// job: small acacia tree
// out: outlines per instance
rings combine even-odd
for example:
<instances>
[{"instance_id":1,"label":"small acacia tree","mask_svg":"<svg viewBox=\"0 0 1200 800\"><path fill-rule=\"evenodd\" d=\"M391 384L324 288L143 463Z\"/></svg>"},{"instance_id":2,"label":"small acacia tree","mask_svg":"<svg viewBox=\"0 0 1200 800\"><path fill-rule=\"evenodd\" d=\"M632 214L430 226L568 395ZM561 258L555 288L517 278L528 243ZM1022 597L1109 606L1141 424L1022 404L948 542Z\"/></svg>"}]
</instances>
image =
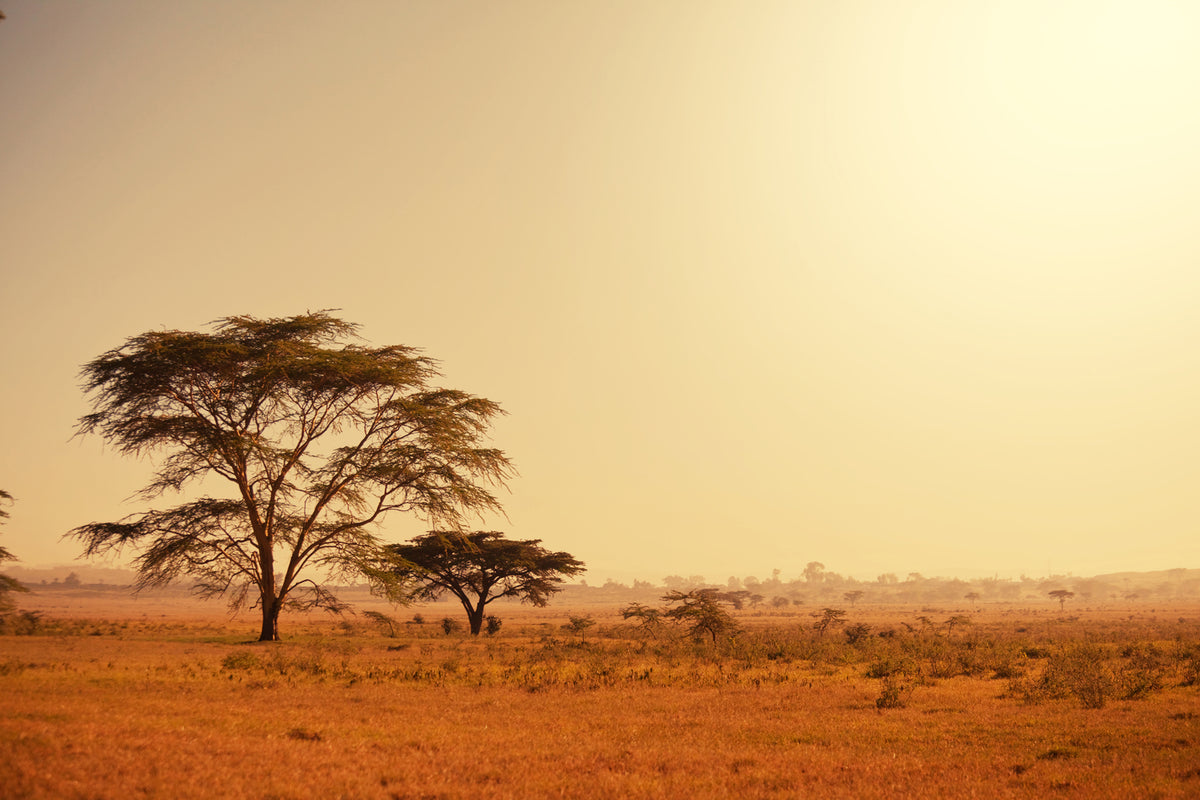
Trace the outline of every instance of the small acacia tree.
<instances>
[{"instance_id":1,"label":"small acacia tree","mask_svg":"<svg viewBox=\"0 0 1200 800\"><path fill-rule=\"evenodd\" d=\"M701 588L684 592L676 590L670 592L662 598L669 606L662 611L663 617L687 626L688 633L695 639L700 639L707 634L715 645L719 637L731 636L738 632L739 627L736 621L722 605L727 601L725 594L716 589L708 588Z\"/></svg>"},{"instance_id":2,"label":"small acacia tree","mask_svg":"<svg viewBox=\"0 0 1200 800\"><path fill-rule=\"evenodd\" d=\"M846 610L826 607L819 613L814 612L811 616L817 619L812 626L822 637L829 628L839 626L845 623Z\"/></svg>"},{"instance_id":3,"label":"small acacia tree","mask_svg":"<svg viewBox=\"0 0 1200 800\"><path fill-rule=\"evenodd\" d=\"M139 494L147 500L189 488L203 479L229 486L229 497L203 497L163 510L150 510L118 522L91 523L72 530L90 557L133 545L138 551L139 588L165 584L182 575L193 575L203 596L228 595L233 608L256 598L262 614L260 641L279 639L278 618L283 607L342 607L319 579L364 575L381 591L392 581L375 527L389 512L407 511L455 528L466 514L500 510L491 490L511 476L511 464L501 451L480 446L500 406L489 400L434 386L436 363L406 346L367 347L359 344L356 326L322 311L277 320L238 316L217 321L212 332L152 331L135 337L83 366L84 389L92 396L94 411L80 419L78 434L97 434L127 456L160 456L153 479Z\"/></svg>"},{"instance_id":4,"label":"small acacia tree","mask_svg":"<svg viewBox=\"0 0 1200 800\"><path fill-rule=\"evenodd\" d=\"M662 629L662 612L658 609L646 606L641 603L635 602L621 609L622 618L626 620L633 619L638 621L640 632L654 637Z\"/></svg>"},{"instance_id":5,"label":"small acacia tree","mask_svg":"<svg viewBox=\"0 0 1200 800\"><path fill-rule=\"evenodd\" d=\"M541 540L507 540L502 532L478 531L462 534L451 531L432 531L405 544L392 545L388 548L394 563L391 571L402 583L416 586L413 596L418 599L434 600L448 592L458 599L466 612L472 635L479 635L484 621L484 610L489 603L502 597L514 597L538 607L546 606L551 596L559 591L565 578L585 572L584 564L565 552L551 552L540 546Z\"/></svg>"},{"instance_id":6,"label":"small acacia tree","mask_svg":"<svg viewBox=\"0 0 1200 800\"><path fill-rule=\"evenodd\" d=\"M1060 610L1065 609L1065 603L1068 599L1072 598L1076 595L1073 591L1062 589L1049 591L1049 596L1059 601L1060 603Z\"/></svg>"},{"instance_id":7,"label":"small acacia tree","mask_svg":"<svg viewBox=\"0 0 1200 800\"><path fill-rule=\"evenodd\" d=\"M10 596L11 592L24 592L29 590L22 584L8 575L0 574L0 613L8 612L15 606ZM11 495L4 490L0 490L0 524L1 526L10 514L4 506L12 501ZM0 546L0 563L17 559L5 548Z\"/></svg>"}]
</instances>

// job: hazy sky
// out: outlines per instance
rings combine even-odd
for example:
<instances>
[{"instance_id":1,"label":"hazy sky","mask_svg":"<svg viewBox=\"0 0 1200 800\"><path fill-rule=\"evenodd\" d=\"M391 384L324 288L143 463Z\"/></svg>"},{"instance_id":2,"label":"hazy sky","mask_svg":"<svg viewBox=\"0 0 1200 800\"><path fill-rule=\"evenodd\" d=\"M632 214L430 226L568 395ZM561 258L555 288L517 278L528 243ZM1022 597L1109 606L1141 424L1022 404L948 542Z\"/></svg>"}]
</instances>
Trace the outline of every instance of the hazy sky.
<instances>
[{"instance_id":1,"label":"hazy sky","mask_svg":"<svg viewBox=\"0 0 1200 800\"><path fill-rule=\"evenodd\" d=\"M446 385L498 400L509 413L492 437L518 464L504 519L479 523L572 552L590 566L589 581L680 575L794 577L813 559L842 574L1041 575L1200 565L1200 6L1184 2L659 1L423 2L74 2L3 0L0 27L0 486L18 498L2 542L28 565L70 562L80 548L59 536L76 525L128 515L149 468L71 434L86 405L77 383L81 364L149 328L198 329L217 317L337 308L371 343L416 345L443 363ZM420 520L391 517L384 530L397 540L423 531Z\"/></svg>"}]
</instances>

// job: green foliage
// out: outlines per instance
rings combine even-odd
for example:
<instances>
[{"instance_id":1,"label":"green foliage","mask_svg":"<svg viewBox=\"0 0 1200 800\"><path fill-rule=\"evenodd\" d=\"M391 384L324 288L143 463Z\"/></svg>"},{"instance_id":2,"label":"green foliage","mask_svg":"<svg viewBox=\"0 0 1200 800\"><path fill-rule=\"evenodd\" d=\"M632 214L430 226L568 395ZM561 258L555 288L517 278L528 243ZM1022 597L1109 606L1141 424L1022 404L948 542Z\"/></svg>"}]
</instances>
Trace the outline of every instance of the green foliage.
<instances>
[{"instance_id":1,"label":"green foliage","mask_svg":"<svg viewBox=\"0 0 1200 800\"><path fill-rule=\"evenodd\" d=\"M399 581L414 588L412 596L424 600L435 600L447 592L457 598L466 612L472 635L479 635L483 624L485 607L495 600L506 597L517 598L538 607L546 607L551 596L559 591L566 578L586 571L583 563L566 552L553 552L541 547L541 540L508 540L498 531L478 531L462 533L451 531L432 531L405 544L391 545L388 549L392 575Z\"/></svg>"},{"instance_id":2,"label":"green foliage","mask_svg":"<svg viewBox=\"0 0 1200 800\"><path fill-rule=\"evenodd\" d=\"M435 362L404 345L370 348L357 343L356 326L324 311L284 318L229 317L218 321L213 332L149 331L85 364L82 373L94 410L79 420L79 435L96 434L125 456L158 456L156 473L139 494L147 501L200 484L228 483L228 497L207 496L164 510L151 510L118 522L89 523L72 531L89 557L135 547L140 587L161 586L183 575L193 576L202 595L227 597L235 608L257 599L263 615L262 639L278 639L278 615L283 607L339 610L343 607L312 573L335 578L364 576L382 593L394 588L394 576L380 565L384 551L374 528L389 512L410 512L457 528L466 514L498 511L501 505L489 489L512 476L511 464L501 451L480 446L493 418L503 412L495 402L433 385L439 376Z\"/></svg>"}]
</instances>

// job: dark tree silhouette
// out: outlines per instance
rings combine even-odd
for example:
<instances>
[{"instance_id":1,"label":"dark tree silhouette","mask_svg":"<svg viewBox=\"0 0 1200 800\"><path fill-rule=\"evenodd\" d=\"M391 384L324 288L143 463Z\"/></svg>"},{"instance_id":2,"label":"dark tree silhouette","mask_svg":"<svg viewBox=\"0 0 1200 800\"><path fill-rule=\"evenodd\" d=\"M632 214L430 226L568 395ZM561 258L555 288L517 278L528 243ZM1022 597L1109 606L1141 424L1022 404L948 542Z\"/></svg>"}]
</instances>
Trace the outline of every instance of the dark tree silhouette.
<instances>
[{"instance_id":1,"label":"dark tree silhouette","mask_svg":"<svg viewBox=\"0 0 1200 800\"><path fill-rule=\"evenodd\" d=\"M1057 599L1060 603L1060 610L1064 609L1066 600L1075 597L1075 592L1063 589L1056 589L1058 590L1053 590L1048 593L1052 598Z\"/></svg>"},{"instance_id":2,"label":"dark tree silhouette","mask_svg":"<svg viewBox=\"0 0 1200 800\"><path fill-rule=\"evenodd\" d=\"M635 602L621 609L622 618L626 620L633 619L638 621L642 632L651 635L656 635L662 627L662 612L658 609L646 606L641 603Z\"/></svg>"},{"instance_id":3,"label":"dark tree silhouette","mask_svg":"<svg viewBox=\"0 0 1200 800\"><path fill-rule=\"evenodd\" d=\"M676 590L669 593L662 598L669 605L660 613L663 617L687 626L689 635L696 639L708 634L714 644L720 637L734 635L739 629L738 623L721 604L731 601L725 593L713 588L700 588L684 592Z\"/></svg>"},{"instance_id":4,"label":"dark tree silhouette","mask_svg":"<svg viewBox=\"0 0 1200 800\"><path fill-rule=\"evenodd\" d=\"M8 575L0 574L0 612L7 612L15 606L9 594L15 592L24 592L28 591L27 587ZM4 490L0 490L0 526L8 519L9 513L4 506L13 501L12 496ZM0 563L12 560L17 560L15 556L5 548L0 545Z\"/></svg>"},{"instance_id":5,"label":"dark tree silhouette","mask_svg":"<svg viewBox=\"0 0 1200 800\"><path fill-rule=\"evenodd\" d=\"M846 610L826 607L821 612L811 614L816 620L813 627L821 636L831 627L837 627L845 623Z\"/></svg>"},{"instance_id":6,"label":"dark tree silhouette","mask_svg":"<svg viewBox=\"0 0 1200 800\"><path fill-rule=\"evenodd\" d=\"M478 531L462 534L451 531L432 531L405 544L390 545L388 549L395 562L392 573L404 583L417 586L412 596L418 599L433 600L448 592L458 599L466 612L472 635L478 635L483 625L485 607L493 601L505 597L514 597L539 607L546 606L551 596L559 591L565 578L585 572L584 563L564 552L551 552L540 546L541 540L507 540L501 532Z\"/></svg>"},{"instance_id":7,"label":"dark tree silhouette","mask_svg":"<svg viewBox=\"0 0 1200 800\"><path fill-rule=\"evenodd\" d=\"M390 511L413 512L446 527L459 527L465 514L500 510L490 489L511 476L511 464L501 451L479 446L500 408L495 402L431 385L439 375L434 361L403 345L372 348L358 344L357 326L322 311L277 320L238 316L216 321L214 332L152 331L133 338L83 366L84 389L92 395L94 411L80 419L79 434L97 434L126 456L160 455L155 475L139 495L147 500L189 488L205 479L229 485L230 497L201 497L165 510L150 510L118 522L90 523L72 531L90 557L131 546L138 549L139 588L165 584L184 574L195 576L201 595L228 595L233 608L255 597L262 613L260 640L278 640L278 617L284 607L344 609L312 572L328 579L364 575L382 592L392 581L375 527Z\"/></svg>"}]
</instances>

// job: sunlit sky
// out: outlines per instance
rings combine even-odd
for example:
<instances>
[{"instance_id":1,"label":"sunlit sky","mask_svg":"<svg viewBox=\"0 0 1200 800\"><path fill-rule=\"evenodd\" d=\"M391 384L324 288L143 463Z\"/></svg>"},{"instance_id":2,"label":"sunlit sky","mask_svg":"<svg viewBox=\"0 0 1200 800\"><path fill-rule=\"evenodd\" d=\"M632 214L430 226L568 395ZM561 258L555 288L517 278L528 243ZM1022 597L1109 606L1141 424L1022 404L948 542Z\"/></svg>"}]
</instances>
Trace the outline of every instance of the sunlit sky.
<instances>
[{"instance_id":1,"label":"sunlit sky","mask_svg":"<svg viewBox=\"0 0 1200 800\"><path fill-rule=\"evenodd\" d=\"M282 316L329 307L359 325L369 343L415 345L441 361L446 385L498 400L508 412L491 439L517 463L502 517L477 524L571 552L589 565L588 582L683 575L796 577L810 560L853 577L1089 574L1200 565L1200 5L1184 2L906 1L304 2L3 0L0 27L0 486L16 497L2 542L28 566L68 563L80 553L67 529L131 514L150 467L71 434L87 406L77 378L80 365L146 329L198 329L224 315ZM422 520L392 516L382 530L395 541L423 531Z\"/></svg>"}]
</instances>

